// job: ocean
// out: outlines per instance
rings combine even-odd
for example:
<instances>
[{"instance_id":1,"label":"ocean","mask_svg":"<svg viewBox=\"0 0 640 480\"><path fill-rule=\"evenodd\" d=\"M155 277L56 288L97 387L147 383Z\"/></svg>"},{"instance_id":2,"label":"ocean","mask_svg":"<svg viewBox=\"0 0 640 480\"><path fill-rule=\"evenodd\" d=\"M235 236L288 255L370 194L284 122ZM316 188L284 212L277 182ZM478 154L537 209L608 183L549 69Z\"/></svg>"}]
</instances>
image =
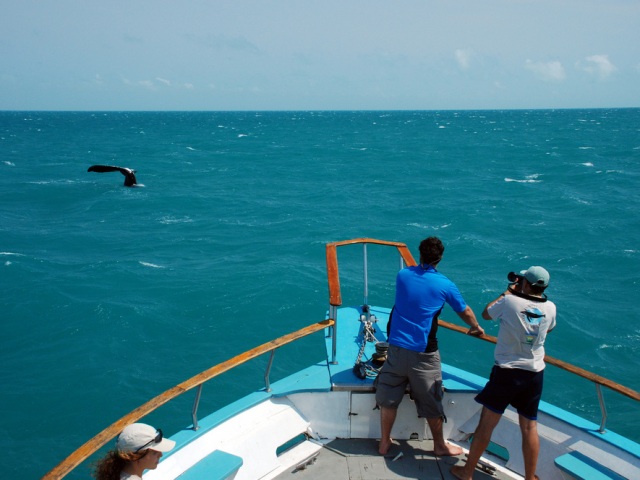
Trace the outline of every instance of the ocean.
<instances>
[{"instance_id":1,"label":"ocean","mask_svg":"<svg viewBox=\"0 0 640 480\"><path fill-rule=\"evenodd\" d=\"M507 285L507 273L542 264L552 275L547 294L558 307L558 326L547 340L547 353L639 391L640 326L632 303L640 291L640 109L600 109L596 110L269 112L0 112L0 302L3 333L1 337L0 449L5 479L39 478L92 436L143 402L216 363L286 333L325 318L328 302L324 244L362 236L407 243L416 257L417 246L424 237L438 235L447 247L439 270L455 281L476 315ZM551 366L543 398L598 423L600 415L594 384L566 377ZM200 413L263 385L264 357L204 387ZM491 368L492 345L445 331L440 334L441 355L486 378ZM604 389L608 412L607 429L640 441L640 407L635 401ZM304 365L303 353L322 358L321 338L315 337L277 352L272 381ZM191 391L175 404L163 408L145 420L171 434L191 424ZM369 302L389 306L393 299L393 279L373 276ZM93 163L135 168L140 187L124 188L122 174L86 172ZM363 302L359 293L345 293L345 305ZM68 478L89 478L86 463ZM445 311L442 319L463 324L454 314ZM496 335L496 327L485 322L487 333ZM345 273L361 280L355 268Z\"/></svg>"}]
</instances>

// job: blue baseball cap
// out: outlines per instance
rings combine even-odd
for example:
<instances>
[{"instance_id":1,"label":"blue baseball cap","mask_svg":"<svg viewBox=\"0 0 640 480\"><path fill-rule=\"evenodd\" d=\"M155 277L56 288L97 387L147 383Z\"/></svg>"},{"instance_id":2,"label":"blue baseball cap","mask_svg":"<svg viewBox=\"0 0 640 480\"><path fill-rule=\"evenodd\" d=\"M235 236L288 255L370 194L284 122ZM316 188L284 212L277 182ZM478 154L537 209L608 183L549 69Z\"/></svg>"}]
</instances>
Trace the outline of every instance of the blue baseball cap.
<instances>
[{"instance_id":1,"label":"blue baseball cap","mask_svg":"<svg viewBox=\"0 0 640 480\"><path fill-rule=\"evenodd\" d=\"M525 270L521 271L520 273L530 284L535 285L542 287L547 287L549 283L550 276L547 270L540 266L532 266Z\"/></svg>"}]
</instances>

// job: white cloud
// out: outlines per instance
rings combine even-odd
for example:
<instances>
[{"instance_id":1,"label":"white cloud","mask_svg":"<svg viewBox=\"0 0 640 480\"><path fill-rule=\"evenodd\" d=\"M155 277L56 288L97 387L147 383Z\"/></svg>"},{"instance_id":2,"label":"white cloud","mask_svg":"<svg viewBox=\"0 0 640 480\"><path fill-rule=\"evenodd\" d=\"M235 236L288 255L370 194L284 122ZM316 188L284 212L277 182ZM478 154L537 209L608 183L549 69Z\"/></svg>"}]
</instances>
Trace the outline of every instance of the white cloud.
<instances>
[{"instance_id":1,"label":"white cloud","mask_svg":"<svg viewBox=\"0 0 640 480\"><path fill-rule=\"evenodd\" d=\"M557 82L565 80L566 74L563 66L559 61L541 62L534 62L528 59L525 64L525 68L531 71L544 81L553 81Z\"/></svg>"},{"instance_id":2,"label":"white cloud","mask_svg":"<svg viewBox=\"0 0 640 480\"><path fill-rule=\"evenodd\" d=\"M608 55L599 54L597 55L592 55L586 58L586 63L577 62L577 67L603 80L611 76L618 68L609 60Z\"/></svg>"},{"instance_id":3,"label":"white cloud","mask_svg":"<svg viewBox=\"0 0 640 480\"><path fill-rule=\"evenodd\" d=\"M188 90L192 90L195 88L194 84L190 82L180 83L174 83L167 79L161 77L157 77L153 80L147 80L131 81L130 79L122 77L122 82L127 85L131 86L140 87L150 90L157 91L160 86L164 86L172 88L183 88Z\"/></svg>"},{"instance_id":4,"label":"white cloud","mask_svg":"<svg viewBox=\"0 0 640 480\"><path fill-rule=\"evenodd\" d=\"M457 49L455 52L455 57L458 64L461 69L465 70L469 69L470 65L471 55L471 51L462 49Z\"/></svg>"},{"instance_id":5,"label":"white cloud","mask_svg":"<svg viewBox=\"0 0 640 480\"><path fill-rule=\"evenodd\" d=\"M141 80L143 81L139 81L138 84L143 87L151 90L155 90L156 89L155 85L152 81L148 80Z\"/></svg>"}]
</instances>

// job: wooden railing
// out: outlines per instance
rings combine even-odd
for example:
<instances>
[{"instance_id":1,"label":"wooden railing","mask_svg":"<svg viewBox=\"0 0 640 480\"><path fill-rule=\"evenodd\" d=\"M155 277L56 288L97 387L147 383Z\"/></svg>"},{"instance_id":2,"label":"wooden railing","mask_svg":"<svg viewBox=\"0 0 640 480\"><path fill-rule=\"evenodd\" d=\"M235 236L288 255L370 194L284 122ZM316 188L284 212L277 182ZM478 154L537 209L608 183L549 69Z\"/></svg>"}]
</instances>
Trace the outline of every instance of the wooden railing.
<instances>
[{"instance_id":1,"label":"wooden railing","mask_svg":"<svg viewBox=\"0 0 640 480\"><path fill-rule=\"evenodd\" d=\"M330 243L326 245L326 258L327 266L330 304L329 311L329 318L335 321L337 317L337 307L342 304L341 289L338 268L337 247L348 245L360 244L364 246L363 257L365 276L365 300L363 304L367 304L367 282L366 275L368 263L366 245L373 244L396 247L403 263L408 266L417 265L405 243L384 241L368 238L357 238L350 240ZM608 379L561 360L545 355L545 362L590 381L595 383L602 416L599 431L604 432L607 415L603 394L600 387L602 386L640 402L640 393ZM439 319L439 325L445 328L466 334L469 329ZM496 338L489 335L483 335L477 338L496 344ZM336 336L334 332L334 343L332 355L335 361L335 340ZM340 326L336 323L332 328L336 330Z\"/></svg>"},{"instance_id":2,"label":"wooden railing","mask_svg":"<svg viewBox=\"0 0 640 480\"><path fill-rule=\"evenodd\" d=\"M408 266L414 266L416 263L405 243L385 241L369 238L357 238L344 241L328 243L326 247L327 272L329 287L329 303L333 306L340 306L342 302L339 275L337 255L337 247L356 244L361 244L365 246L365 272L367 267L366 252L366 244L373 244L396 247L404 264Z\"/></svg>"},{"instance_id":3,"label":"wooden railing","mask_svg":"<svg viewBox=\"0 0 640 480\"><path fill-rule=\"evenodd\" d=\"M332 326L333 320L326 320L305 327L301 329L273 340L247 351L198 374L155 397L121 418L99 433L80 447L44 476L42 480L56 480L64 477L75 468L108 442L119 434L126 426L139 420L171 400L194 388L198 387L215 377L267 352L274 352L277 348L314 333ZM264 377L268 386L268 377Z\"/></svg>"}]
</instances>

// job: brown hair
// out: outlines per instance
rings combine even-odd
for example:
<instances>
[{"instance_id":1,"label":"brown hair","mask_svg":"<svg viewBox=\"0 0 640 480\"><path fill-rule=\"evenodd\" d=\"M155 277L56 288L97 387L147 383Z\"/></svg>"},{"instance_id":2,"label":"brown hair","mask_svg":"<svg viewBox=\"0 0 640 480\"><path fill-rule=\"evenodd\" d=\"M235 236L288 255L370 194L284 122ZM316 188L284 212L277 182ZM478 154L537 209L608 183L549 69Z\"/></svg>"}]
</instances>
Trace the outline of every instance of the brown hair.
<instances>
[{"instance_id":1,"label":"brown hair","mask_svg":"<svg viewBox=\"0 0 640 480\"><path fill-rule=\"evenodd\" d=\"M527 280L529 284L531 293L535 295L542 295L546 288L546 286L544 286L533 284Z\"/></svg>"},{"instance_id":2,"label":"brown hair","mask_svg":"<svg viewBox=\"0 0 640 480\"><path fill-rule=\"evenodd\" d=\"M120 480L120 475L125 466L130 463L138 460L145 456L148 452L148 448L138 453L128 452L120 452L116 450L109 451L105 457L95 463L93 476L98 480Z\"/></svg>"},{"instance_id":3,"label":"brown hair","mask_svg":"<svg viewBox=\"0 0 640 480\"><path fill-rule=\"evenodd\" d=\"M438 237L428 237L421 242L419 246L420 258L420 263L435 266L442 258L444 250L444 245Z\"/></svg>"}]
</instances>

